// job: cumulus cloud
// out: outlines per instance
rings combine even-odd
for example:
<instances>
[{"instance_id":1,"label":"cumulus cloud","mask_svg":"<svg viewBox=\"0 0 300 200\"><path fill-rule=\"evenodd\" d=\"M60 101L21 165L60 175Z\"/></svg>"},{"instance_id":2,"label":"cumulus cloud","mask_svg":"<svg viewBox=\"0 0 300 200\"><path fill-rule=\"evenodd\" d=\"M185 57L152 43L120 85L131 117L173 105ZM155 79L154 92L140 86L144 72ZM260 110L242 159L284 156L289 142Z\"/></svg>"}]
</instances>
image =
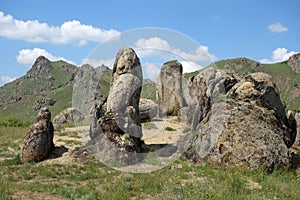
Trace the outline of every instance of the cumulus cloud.
<instances>
[{"instance_id":1,"label":"cumulus cloud","mask_svg":"<svg viewBox=\"0 0 300 200\"><path fill-rule=\"evenodd\" d=\"M46 23L42 23L36 20L32 20L24 21L16 19L10 15L6 15L0 11L0 36L2 36L11 39L15 39L24 40L30 42L39 43L48 42L56 44L69 44L84 45L91 41L96 42L102 42L113 37L117 37L120 36L120 32L116 30L112 29L108 30L101 29L90 25L81 24L81 22L76 20L68 21L64 22L61 26L51 26Z\"/></svg>"},{"instance_id":2,"label":"cumulus cloud","mask_svg":"<svg viewBox=\"0 0 300 200\"><path fill-rule=\"evenodd\" d=\"M294 51L287 52L289 51L285 48L279 48L275 49L272 53L272 55L271 59L267 59L267 58L260 60L261 63L272 63L281 62L287 60L288 58L294 54L298 53Z\"/></svg>"},{"instance_id":3,"label":"cumulus cloud","mask_svg":"<svg viewBox=\"0 0 300 200\"><path fill-rule=\"evenodd\" d=\"M40 56L43 56L47 58L52 61L63 60L69 63L75 64L75 63L64 58L63 57L55 56L48 52L44 49L36 48L32 49L25 49L19 50L19 54L16 56L17 62L23 65L24 65L28 66L33 64L36 59Z\"/></svg>"},{"instance_id":4,"label":"cumulus cloud","mask_svg":"<svg viewBox=\"0 0 300 200\"><path fill-rule=\"evenodd\" d=\"M153 56L159 54L160 54L164 51L186 60L194 62L198 62L215 60L216 56L210 53L207 46L200 46L190 52L186 52L178 48L173 47L165 40L158 37L151 37L147 39L143 38L142 38L136 41L134 44L137 49L138 54L142 57Z\"/></svg>"},{"instance_id":5,"label":"cumulus cloud","mask_svg":"<svg viewBox=\"0 0 300 200\"><path fill-rule=\"evenodd\" d=\"M110 58L105 60L100 60L88 58L84 58L81 64L81 65L86 64L88 64L94 67L97 67L102 65L102 64L106 66L107 66L112 69L114 61L114 58Z\"/></svg>"},{"instance_id":6,"label":"cumulus cloud","mask_svg":"<svg viewBox=\"0 0 300 200\"><path fill-rule=\"evenodd\" d=\"M184 61L178 61L182 64L183 68L183 73L187 73L197 71L201 69L202 67L203 69L203 67L194 62Z\"/></svg>"},{"instance_id":7,"label":"cumulus cloud","mask_svg":"<svg viewBox=\"0 0 300 200\"><path fill-rule=\"evenodd\" d=\"M4 76L0 76L0 82L4 84L14 81L16 78L17 77Z\"/></svg>"},{"instance_id":8,"label":"cumulus cloud","mask_svg":"<svg viewBox=\"0 0 300 200\"><path fill-rule=\"evenodd\" d=\"M143 67L144 68L143 72L144 70L144 77L145 79L149 79L155 81L157 78L160 72L161 67L160 66L159 64L149 63L145 63Z\"/></svg>"},{"instance_id":9,"label":"cumulus cloud","mask_svg":"<svg viewBox=\"0 0 300 200\"><path fill-rule=\"evenodd\" d=\"M288 31L288 27L283 26L281 23L275 23L273 24L272 24L267 27L271 32L280 33L280 32L284 32Z\"/></svg>"}]
</instances>

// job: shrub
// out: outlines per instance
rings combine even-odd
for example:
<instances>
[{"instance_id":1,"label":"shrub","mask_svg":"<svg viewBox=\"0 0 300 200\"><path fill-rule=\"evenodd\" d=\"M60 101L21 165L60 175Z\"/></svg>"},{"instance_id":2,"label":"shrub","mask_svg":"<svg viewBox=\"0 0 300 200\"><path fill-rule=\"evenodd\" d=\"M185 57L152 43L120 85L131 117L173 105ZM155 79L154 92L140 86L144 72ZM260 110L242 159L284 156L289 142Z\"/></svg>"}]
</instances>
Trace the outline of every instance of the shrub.
<instances>
[{"instance_id":1,"label":"shrub","mask_svg":"<svg viewBox=\"0 0 300 200\"><path fill-rule=\"evenodd\" d=\"M177 130L171 127L166 127L165 130L168 131L175 131Z\"/></svg>"}]
</instances>

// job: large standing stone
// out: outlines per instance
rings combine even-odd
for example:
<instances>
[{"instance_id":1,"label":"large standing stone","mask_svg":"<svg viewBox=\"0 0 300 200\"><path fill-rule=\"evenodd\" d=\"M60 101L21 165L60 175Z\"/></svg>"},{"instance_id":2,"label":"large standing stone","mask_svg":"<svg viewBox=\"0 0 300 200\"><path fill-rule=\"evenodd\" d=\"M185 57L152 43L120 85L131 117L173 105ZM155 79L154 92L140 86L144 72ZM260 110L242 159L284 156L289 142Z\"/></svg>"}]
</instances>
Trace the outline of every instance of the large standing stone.
<instances>
[{"instance_id":1,"label":"large standing stone","mask_svg":"<svg viewBox=\"0 0 300 200\"><path fill-rule=\"evenodd\" d=\"M113 76L107 101L107 111L112 112L117 123L120 129L134 137L141 138L142 134L139 116L139 103L142 84L143 79L142 75L142 71L140 61L135 52L132 48L126 47L122 47L119 51L113 67Z\"/></svg>"},{"instance_id":2,"label":"large standing stone","mask_svg":"<svg viewBox=\"0 0 300 200\"><path fill-rule=\"evenodd\" d=\"M183 97L182 88L182 67L181 63L175 60L171 61L170 61L163 64L161 71L157 80L156 89L156 95L159 106L159 114L160 116L167 115L177 115L181 108L185 106L185 101Z\"/></svg>"},{"instance_id":3,"label":"large standing stone","mask_svg":"<svg viewBox=\"0 0 300 200\"><path fill-rule=\"evenodd\" d=\"M91 141L93 145L89 148L94 155L96 159L113 167L113 163L120 162L128 164L132 164L139 160L137 153L141 152L143 142L141 139L143 135L139 115L139 104L142 82L142 71L139 59L133 49L128 47L124 47L119 50L113 69L113 75L106 104L107 109L104 113L101 105L95 107L94 119L91 125L90 131Z\"/></svg>"},{"instance_id":4,"label":"large standing stone","mask_svg":"<svg viewBox=\"0 0 300 200\"><path fill-rule=\"evenodd\" d=\"M40 111L38 115L35 120L35 122L30 128L26 135L22 145L20 154L21 160L22 163L31 162L35 162L40 161L47 158L48 157L51 150L53 150L54 146L53 139L54 130L53 125L51 121L51 114L47 107L43 107Z\"/></svg>"}]
</instances>

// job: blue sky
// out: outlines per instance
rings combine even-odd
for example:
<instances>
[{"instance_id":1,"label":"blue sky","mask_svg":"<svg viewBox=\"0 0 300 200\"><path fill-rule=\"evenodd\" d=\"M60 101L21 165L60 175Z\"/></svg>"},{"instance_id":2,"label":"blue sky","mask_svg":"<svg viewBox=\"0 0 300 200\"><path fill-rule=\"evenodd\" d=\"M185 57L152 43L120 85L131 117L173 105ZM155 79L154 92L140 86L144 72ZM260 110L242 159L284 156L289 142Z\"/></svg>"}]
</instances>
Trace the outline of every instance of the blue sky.
<instances>
[{"instance_id":1,"label":"blue sky","mask_svg":"<svg viewBox=\"0 0 300 200\"><path fill-rule=\"evenodd\" d=\"M9 1L0 1L0 42L1 48L0 61L0 86L16 78L24 75L31 67L35 58L42 53L51 60L62 59L72 62L77 65L81 65L95 48L106 40L114 36L123 36L125 31L145 27L159 27L174 30L185 35L197 43L201 48L194 48L189 51L180 49L180 46L174 47L167 39L163 39L158 35L152 35L146 38L141 35L140 42L136 41L135 45L150 45L164 47L171 51L179 52L196 62L209 58L213 61L231 58L244 57L267 63L278 62L286 59L292 54L300 51L300 27L299 23L300 15L299 9L300 1L296 0L279 0L275 1L267 0L237 1L230 0L222 1L211 0L203 1L171 1L167 0L141 1L98 1L94 0L76 1L66 1L60 0L44 1L30 0L22 1L13 0ZM150 60L145 70L145 76L154 77L159 69L160 63L151 64ZM204 53L208 58L203 57ZM185 71L189 71L187 67Z\"/></svg>"}]
</instances>

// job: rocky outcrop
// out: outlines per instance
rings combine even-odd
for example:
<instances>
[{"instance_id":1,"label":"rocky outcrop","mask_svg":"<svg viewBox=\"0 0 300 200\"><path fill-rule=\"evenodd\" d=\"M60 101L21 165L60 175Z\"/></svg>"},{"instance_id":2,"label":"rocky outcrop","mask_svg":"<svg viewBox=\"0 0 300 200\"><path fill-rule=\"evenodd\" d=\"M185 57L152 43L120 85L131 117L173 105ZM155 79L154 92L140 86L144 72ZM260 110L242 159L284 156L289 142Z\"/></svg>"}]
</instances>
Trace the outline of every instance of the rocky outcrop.
<instances>
[{"instance_id":1,"label":"rocky outcrop","mask_svg":"<svg viewBox=\"0 0 300 200\"><path fill-rule=\"evenodd\" d=\"M21 161L22 163L31 162L35 162L40 161L46 159L49 155L50 151L53 150L54 146L53 139L54 130L53 125L51 121L51 114L47 107L43 107L40 111L38 115L35 120L35 122L30 128L26 135L22 145L21 148L20 155Z\"/></svg>"},{"instance_id":2,"label":"rocky outcrop","mask_svg":"<svg viewBox=\"0 0 300 200\"><path fill-rule=\"evenodd\" d=\"M189 78L188 84L188 88L191 99L188 103L188 107L187 112L188 121L192 124L193 130L195 130L197 126L205 117L211 108L211 105L216 101L221 101L224 96L238 80L238 77L231 76L222 71L217 70L212 67L209 67L197 75Z\"/></svg>"},{"instance_id":3,"label":"rocky outcrop","mask_svg":"<svg viewBox=\"0 0 300 200\"><path fill-rule=\"evenodd\" d=\"M297 150L300 151L300 113L296 113L295 116L295 118L297 126L297 135L295 141L295 142L292 147L292 148Z\"/></svg>"},{"instance_id":4,"label":"rocky outcrop","mask_svg":"<svg viewBox=\"0 0 300 200\"><path fill-rule=\"evenodd\" d=\"M197 132L197 138L194 142L194 149L201 159L206 158L212 162L229 166L234 166L253 169L253 168L262 167L271 168L275 166L280 167L288 166L290 162L290 158L289 151L283 140L283 131L277 125L277 120L275 116L271 114L268 110L255 106L248 102L236 101L229 100L228 102L221 102L213 104L211 110L204 120L207 123L200 123Z\"/></svg>"},{"instance_id":5,"label":"rocky outcrop","mask_svg":"<svg viewBox=\"0 0 300 200\"><path fill-rule=\"evenodd\" d=\"M51 61L47 59L47 58L43 56L39 56L36 60L34 64L31 69L27 72L27 78L34 78L34 76L36 76L47 77L53 69L53 66L51 65Z\"/></svg>"},{"instance_id":6,"label":"rocky outcrop","mask_svg":"<svg viewBox=\"0 0 300 200\"><path fill-rule=\"evenodd\" d=\"M141 152L143 143L141 139L143 135L142 132L139 115L139 104L142 82L142 71L139 59L133 49L128 47L124 47L119 50L114 64L111 84L109 93L106 104L107 110L103 113L103 105L95 106L94 119L90 129L90 137L96 142L92 150L96 155L96 157L100 155L103 159L109 155L116 155L109 158L112 159L124 159L128 161L129 156L127 152ZM114 147L108 149L103 147ZM101 160L101 161L105 162L107 161Z\"/></svg>"},{"instance_id":7,"label":"rocky outcrop","mask_svg":"<svg viewBox=\"0 0 300 200\"><path fill-rule=\"evenodd\" d=\"M84 119L84 115L81 113L79 109L72 107L71 107L64 110L59 113L53 118L53 122L54 124L58 124L71 123L78 122Z\"/></svg>"},{"instance_id":8,"label":"rocky outcrop","mask_svg":"<svg viewBox=\"0 0 300 200\"><path fill-rule=\"evenodd\" d=\"M158 111L158 105L153 102L153 101L149 99L145 99L141 98L139 104L139 117L141 122L145 122L149 121L157 115Z\"/></svg>"},{"instance_id":9,"label":"rocky outcrop","mask_svg":"<svg viewBox=\"0 0 300 200\"><path fill-rule=\"evenodd\" d=\"M281 128L284 130L283 139L287 146L291 147L295 140L296 134L296 128L294 116L290 114L288 118L286 113L277 88L275 84L271 81L271 76L264 73L258 72L249 75L245 77L245 79L241 81L232 88L228 93L230 97L236 100L247 101L252 101L258 106L264 107L273 112L276 117Z\"/></svg>"},{"instance_id":10,"label":"rocky outcrop","mask_svg":"<svg viewBox=\"0 0 300 200\"><path fill-rule=\"evenodd\" d=\"M177 115L180 110L180 109L184 107L186 103L183 97L182 86L182 67L181 63L175 60L164 63L163 65L156 84L156 97L159 107L159 114L160 116L169 115Z\"/></svg>"},{"instance_id":11,"label":"rocky outcrop","mask_svg":"<svg viewBox=\"0 0 300 200\"><path fill-rule=\"evenodd\" d=\"M222 71L211 68L206 68L196 76L191 78L189 82L189 87L192 100L189 104L187 113L194 113L187 117L191 123L196 134L192 147L188 150L191 156L194 151L199 159L204 159L220 164L250 168L263 167L267 168L289 166L291 159L288 148L294 143L296 133L294 116L291 112L286 113L282 103L277 89L270 76L263 73L256 73L246 76L242 79L232 74L228 74Z\"/></svg>"},{"instance_id":12,"label":"rocky outcrop","mask_svg":"<svg viewBox=\"0 0 300 200\"><path fill-rule=\"evenodd\" d=\"M107 111L112 112L115 118L120 129L134 137L138 138L142 138L142 135L139 117L139 103L142 84L143 79L142 76L142 70L140 62L135 52L132 48L126 47L122 47L119 51L116 58L113 69L113 75L110 88L109 94L107 100Z\"/></svg>"},{"instance_id":13,"label":"rocky outcrop","mask_svg":"<svg viewBox=\"0 0 300 200\"><path fill-rule=\"evenodd\" d=\"M291 66L292 70L296 72L296 73L300 73L300 53L296 54L295 54L289 58L287 63L288 63L289 66Z\"/></svg>"}]
</instances>

